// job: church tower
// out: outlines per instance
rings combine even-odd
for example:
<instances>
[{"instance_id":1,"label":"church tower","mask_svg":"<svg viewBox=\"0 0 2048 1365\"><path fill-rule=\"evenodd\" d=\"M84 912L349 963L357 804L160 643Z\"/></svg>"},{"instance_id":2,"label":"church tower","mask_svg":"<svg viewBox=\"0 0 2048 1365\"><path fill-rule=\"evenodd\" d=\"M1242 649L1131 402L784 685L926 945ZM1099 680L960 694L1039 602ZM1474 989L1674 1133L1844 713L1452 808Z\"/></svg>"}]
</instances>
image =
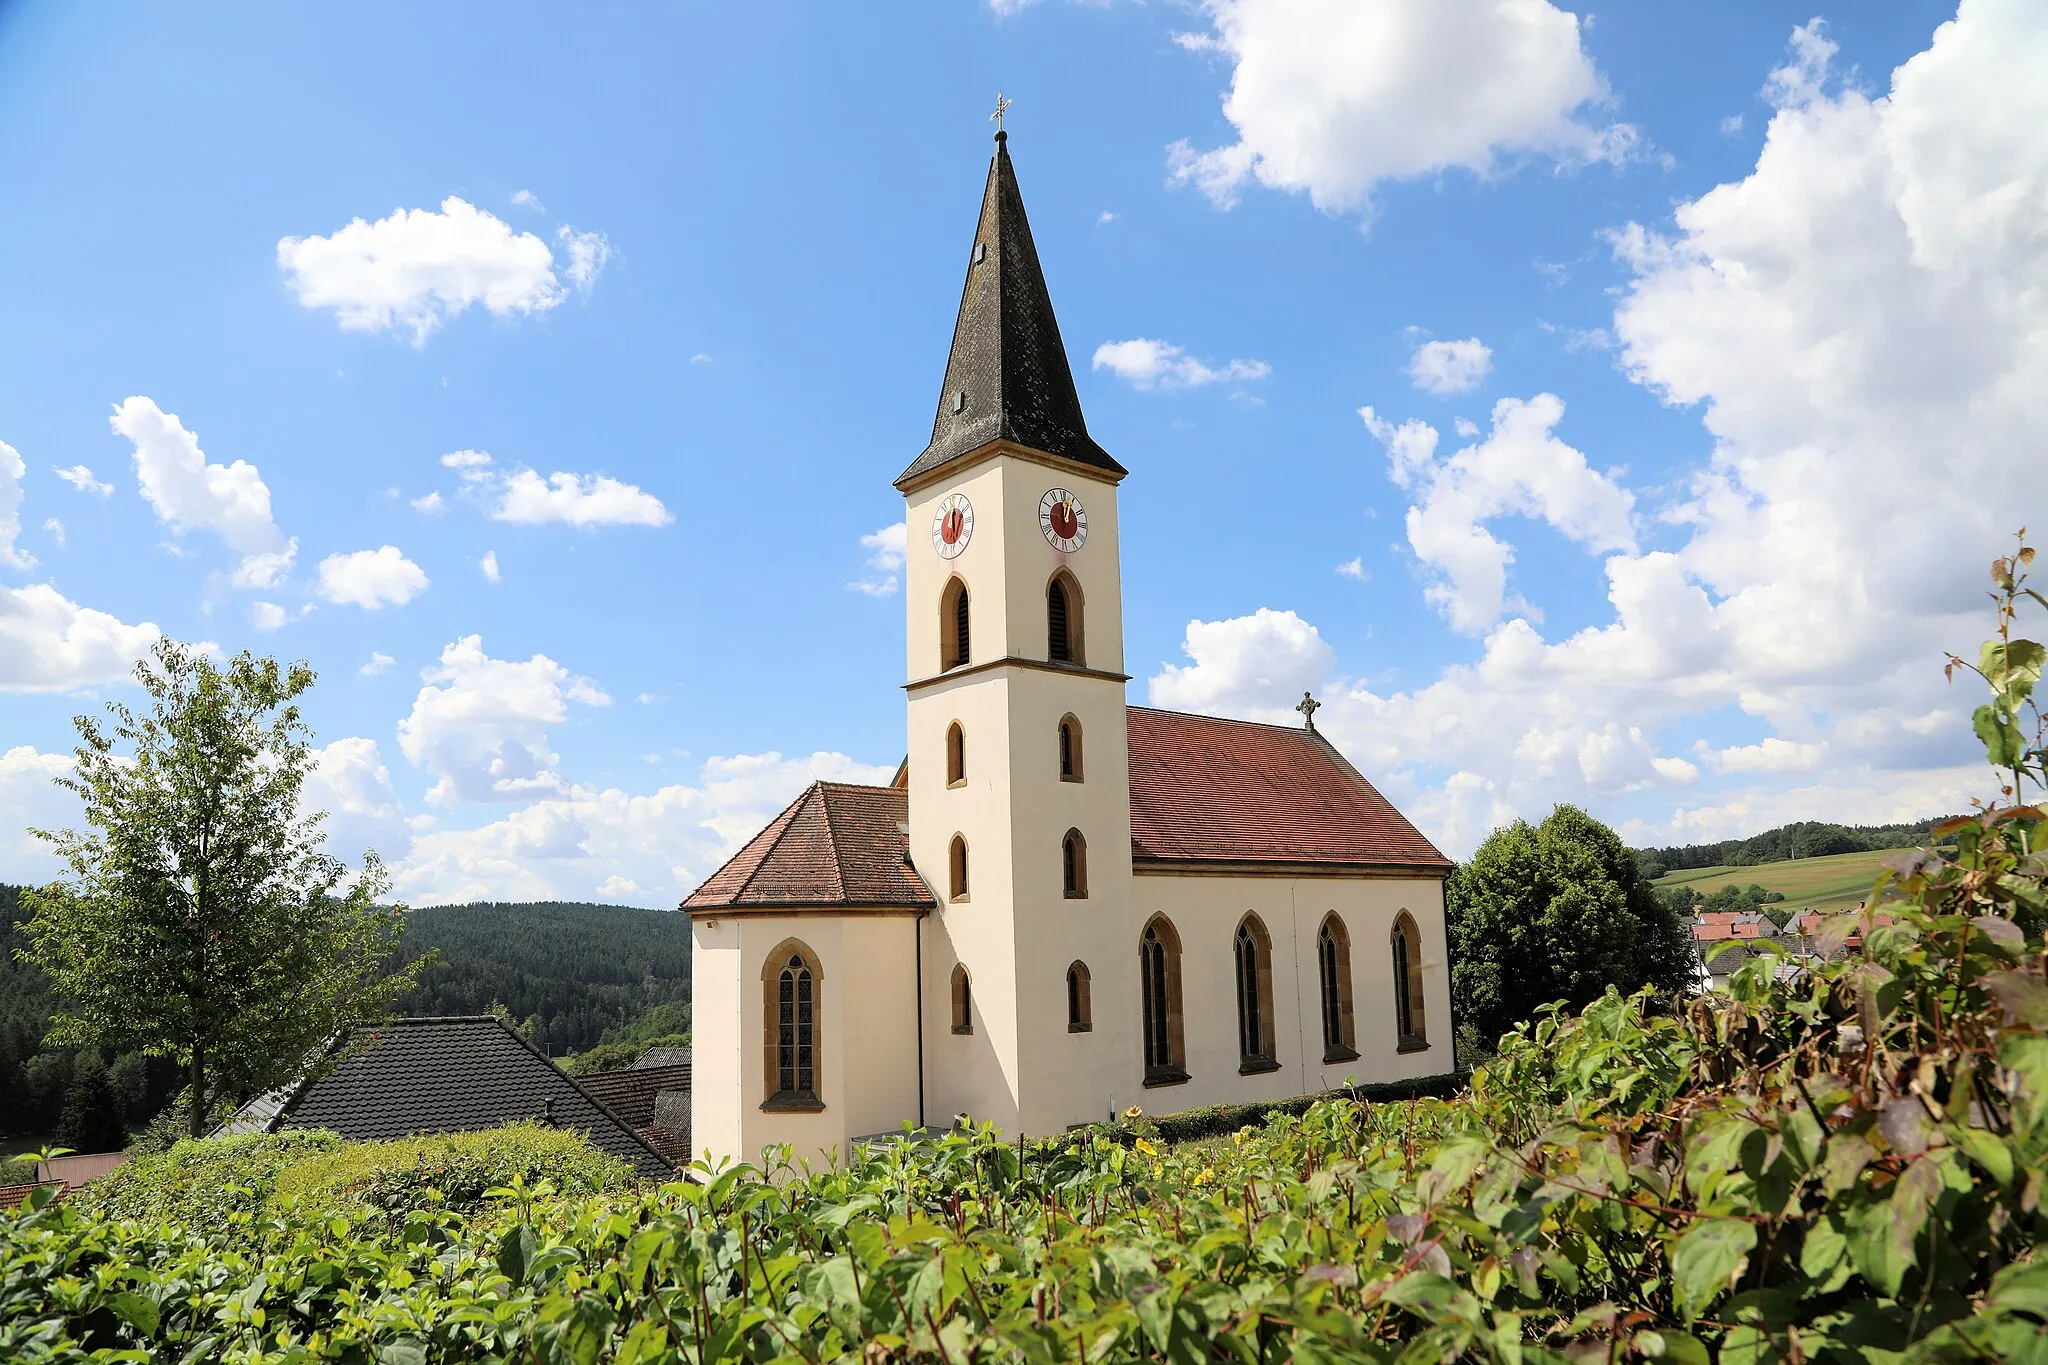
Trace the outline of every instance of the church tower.
<instances>
[{"instance_id":1,"label":"church tower","mask_svg":"<svg viewBox=\"0 0 2048 1365\"><path fill-rule=\"evenodd\" d=\"M1139 966L1131 938L1132 864L1116 489L1127 471L1089 436L1002 130L997 134L930 444L894 483L907 499L908 849L937 901L923 952L922 1006L929 1114L934 1122L960 1112L1015 1133L1052 1134L1133 1101Z\"/></svg>"}]
</instances>

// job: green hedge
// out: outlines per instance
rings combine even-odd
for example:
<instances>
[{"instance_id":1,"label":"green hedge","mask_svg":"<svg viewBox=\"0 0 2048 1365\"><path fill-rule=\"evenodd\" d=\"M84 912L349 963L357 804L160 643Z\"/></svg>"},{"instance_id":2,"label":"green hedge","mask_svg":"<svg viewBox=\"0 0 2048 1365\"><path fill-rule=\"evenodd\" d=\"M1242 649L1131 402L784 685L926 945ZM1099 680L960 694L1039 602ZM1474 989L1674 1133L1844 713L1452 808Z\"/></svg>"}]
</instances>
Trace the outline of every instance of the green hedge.
<instances>
[{"instance_id":1,"label":"green hedge","mask_svg":"<svg viewBox=\"0 0 2048 1365\"><path fill-rule=\"evenodd\" d=\"M83 1186L67 1201L86 1211L127 1219L173 1218L202 1224L236 1213L257 1211L267 1202L279 1174L293 1163L340 1148L343 1139L328 1131L293 1131L276 1134L246 1134L223 1138L182 1140L165 1152L130 1159L114 1171Z\"/></svg>"},{"instance_id":2,"label":"green hedge","mask_svg":"<svg viewBox=\"0 0 2048 1365\"><path fill-rule=\"evenodd\" d=\"M1468 1073L1453 1072L1417 1079L1348 1087L1321 1095L1308 1095L1272 1102L1211 1105L1145 1119L1134 1128L1122 1128L1127 1146L1142 1129L1167 1142L1176 1144L1228 1135L1248 1127L1262 1127L1274 1113L1298 1118L1323 1099L1342 1098L1368 1103L1396 1103L1425 1098L1450 1099L1463 1090Z\"/></svg>"}]
</instances>

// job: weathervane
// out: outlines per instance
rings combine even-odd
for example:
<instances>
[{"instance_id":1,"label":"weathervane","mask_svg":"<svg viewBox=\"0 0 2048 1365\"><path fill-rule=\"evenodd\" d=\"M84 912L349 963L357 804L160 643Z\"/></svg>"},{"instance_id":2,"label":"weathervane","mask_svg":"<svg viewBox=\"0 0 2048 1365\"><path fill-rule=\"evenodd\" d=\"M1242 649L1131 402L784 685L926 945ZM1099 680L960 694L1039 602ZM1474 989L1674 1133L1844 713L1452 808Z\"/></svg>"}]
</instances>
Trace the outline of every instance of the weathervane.
<instances>
[{"instance_id":1,"label":"weathervane","mask_svg":"<svg viewBox=\"0 0 2048 1365\"><path fill-rule=\"evenodd\" d=\"M1304 716L1306 728L1311 732L1315 731L1314 713L1321 708L1322 704L1316 700L1310 692L1305 691L1301 702L1294 708Z\"/></svg>"},{"instance_id":2,"label":"weathervane","mask_svg":"<svg viewBox=\"0 0 2048 1365\"><path fill-rule=\"evenodd\" d=\"M999 90L995 111L989 116L991 121L996 123L999 135L1003 132L1003 118L1006 111L1013 103Z\"/></svg>"}]
</instances>

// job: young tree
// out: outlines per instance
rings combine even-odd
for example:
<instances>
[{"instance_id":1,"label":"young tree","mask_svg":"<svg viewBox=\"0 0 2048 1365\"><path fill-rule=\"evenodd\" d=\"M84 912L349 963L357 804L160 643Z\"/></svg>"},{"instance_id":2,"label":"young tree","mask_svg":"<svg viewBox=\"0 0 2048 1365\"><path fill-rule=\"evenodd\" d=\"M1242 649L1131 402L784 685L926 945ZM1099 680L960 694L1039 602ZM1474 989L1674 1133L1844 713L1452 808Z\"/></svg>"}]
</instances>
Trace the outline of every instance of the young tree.
<instances>
[{"instance_id":1,"label":"young tree","mask_svg":"<svg viewBox=\"0 0 2048 1365\"><path fill-rule=\"evenodd\" d=\"M99 1153L123 1150L128 1138L122 1115L122 1104L112 1084L109 1071L96 1048L86 1048L77 1055L56 1134L57 1144L81 1153Z\"/></svg>"},{"instance_id":2,"label":"young tree","mask_svg":"<svg viewBox=\"0 0 2048 1365\"><path fill-rule=\"evenodd\" d=\"M324 1038L386 1015L395 996L410 988L425 960L386 976L402 932L401 909L376 905L389 882L374 852L352 883L341 863L320 850L324 813L300 815L301 791L315 759L296 702L315 682L311 667L240 654L222 666L188 646L162 639L134 673L151 701L145 712L109 703L107 722L81 715L75 771L60 782L83 798L88 831L36 831L64 860L70 875L26 896L28 956L48 970L64 1000L48 1042L90 1044L177 1058L188 1074L189 1131L202 1136L215 1105L255 1094L288 1078Z\"/></svg>"},{"instance_id":3,"label":"young tree","mask_svg":"<svg viewBox=\"0 0 2048 1365\"><path fill-rule=\"evenodd\" d=\"M1461 1028L1470 1027L1487 1044L1552 1001L1564 1001L1571 1010L1581 1009L1614 985L1626 993L1647 985L1676 991L1694 984L1698 963L1687 926L1641 877L1635 858L1611 829L1575 807L1560 804L1539 826L1520 821L1494 831L1469 861L1454 872L1446 885L1446 910L1453 951L1452 995Z\"/></svg>"}]
</instances>

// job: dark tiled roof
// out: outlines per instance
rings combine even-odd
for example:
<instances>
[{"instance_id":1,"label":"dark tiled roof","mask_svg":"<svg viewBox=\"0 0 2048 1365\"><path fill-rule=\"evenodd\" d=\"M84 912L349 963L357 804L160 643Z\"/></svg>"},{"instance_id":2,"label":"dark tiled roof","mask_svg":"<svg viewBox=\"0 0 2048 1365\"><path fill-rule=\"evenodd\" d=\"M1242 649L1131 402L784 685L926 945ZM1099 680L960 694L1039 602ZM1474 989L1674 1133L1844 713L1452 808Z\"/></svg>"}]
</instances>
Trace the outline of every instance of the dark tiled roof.
<instances>
[{"instance_id":1,"label":"dark tiled roof","mask_svg":"<svg viewBox=\"0 0 2048 1365\"><path fill-rule=\"evenodd\" d=\"M1003 134L998 132L930 444L897 480L899 486L998 439L1097 468L1119 478L1128 472L1089 436Z\"/></svg>"},{"instance_id":2,"label":"dark tiled roof","mask_svg":"<svg viewBox=\"0 0 2048 1365\"><path fill-rule=\"evenodd\" d=\"M1306 730L1135 707L1127 708L1131 791L1131 830L1134 859L1327 864L1448 869L1452 864L1319 734Z\"/></svg>"},{"instance_id":3,"label":"dark tiled roof","mask_svg":"<svg viewBox=\"0 0 2048 1365\"><path fill-rule=\"evenodd\" d=\"M685 1064L678 1066L636 1068L578 1076L576 1080L583 1090L608 1108L629 1127L639 1129L655 1122L655 1098L662 1091L689 1091L691 1087L691 1067Z\"/></svg>"},{"instance_id":4,"label":"dark tiled roof","mask_svg":"<svg viewBox=\"0 0 2048 1365\"><path fill-rule=\"evenodd\" d=\"M692 1051L690 1047L661 1046L647 1048L638 1059L632 1063L631 1069L640 1070L679 1066L688 1067L692 1059Z\"/></svg>"},{"instance_id":5,"label":"dark tiled roof","mask_svg":"<svg viewBox=\"0 0 2048 1365\"><path fill-rule=\"evenodd\" d=\"M934 902L909 862L902 825L907 818L907 792L900 789L820 782L811 786L735 856L682 903L683 909L828 906L928 907Z\"/></svg>"},{"instance_id":6,"label":"dark tiled roof","mask_svg":"<svg viewBox=\"0 0 2048 1365\"><path fill-rule=\"evenodd\" d=\"M545 1121L583 1132L596 1147L631 1164L642 1177L663 1178L674 1173L670 1164L494 1015L399 1019L374 1030L366 1047L344 1058L331 1072L294 1087L264 1126L268 1129L326 1129L352 1140L379 1140L419 1134L473 1131L526 1120Z\"/></svg>"}]
</instances>

